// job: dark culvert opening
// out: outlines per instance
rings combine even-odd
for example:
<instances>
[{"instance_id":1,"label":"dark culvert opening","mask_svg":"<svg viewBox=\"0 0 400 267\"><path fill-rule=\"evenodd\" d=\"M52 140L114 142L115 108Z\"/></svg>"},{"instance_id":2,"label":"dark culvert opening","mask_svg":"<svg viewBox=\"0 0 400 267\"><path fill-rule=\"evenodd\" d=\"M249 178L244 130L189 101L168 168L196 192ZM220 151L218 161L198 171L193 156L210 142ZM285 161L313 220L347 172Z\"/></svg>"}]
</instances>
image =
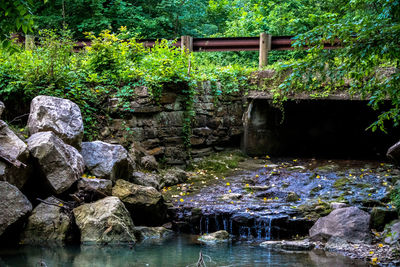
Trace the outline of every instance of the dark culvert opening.
<instances>
[{"instance_id":1,"label":"dark culvert opening","mask_svg":"<svg viewBox=\"0 0 400 267\"><path fill-rule=\"evenodd\" d=\"M350 158L369 159L384 158L388 148L399 140L400 134L400 128L387 127L388 134L378 130L374 132L366 129L377 119L379 112L373 110L367 105L368 101L356 100L325 100L321 99L289 101L283 104L283 112L278 108L273 106L271 100L263 99L255 99L250 104L247 116L247 123L242 143L243 151L252 156L271 155L280 156L335 158Z\"/></svg>"}]
</instances>

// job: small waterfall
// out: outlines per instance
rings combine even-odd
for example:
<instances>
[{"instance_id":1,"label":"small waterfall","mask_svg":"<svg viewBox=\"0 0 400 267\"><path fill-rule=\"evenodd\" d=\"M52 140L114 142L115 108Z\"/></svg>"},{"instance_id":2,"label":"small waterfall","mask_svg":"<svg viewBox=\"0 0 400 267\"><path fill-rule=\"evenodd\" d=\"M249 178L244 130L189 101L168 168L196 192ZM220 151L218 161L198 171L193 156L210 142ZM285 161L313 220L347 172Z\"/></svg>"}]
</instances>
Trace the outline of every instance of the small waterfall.
<instances>
[{"instance_id":1,"label":"small waterfall","mask_svg":"<svg viewBox=\"0 0 400 267\"><path fill-rule=\"evenodd\" d=\"M265 223L265 239L268 240L266 241L271 240L271 232L272 218L268 217L267 216Z\"/></svg>"},{"instance_id":2,"label":"small waterfall","mask_svg":"<svg viewBox=\"0 0 400 267\"><path fill-rule=\"evenodd\" d=\"M215 226L217 231L221 230L220 227L218 220L218 217L215 213L214 217L215 221Z\"/></svg>"},{"instance_id":3,"label":"small waterfall","mask_svg":"<svg viewBox=\"0 0 400 267\"><path fill-rule=\"evenodd\" d=\"M224 216L223 221L223 230L228 230L228 222L226 218Z\"/></svg>"},{"instance_id":4,"label":"small waterfall","mask_svg":"<svg viewBox=\"0 0 400 267\"><path fill-rule=\"evenodd\" d=\"M244 131L243 135L242 150L245 154L247 149L248 135L248 129L251 116L252 109L253 107L253 103L254 99L252 99L246 111L243 115L243 119L242 117Z\"/></svg>"},{"instance_id":5,"label":"small waterfall","mask_svg":"<svg viewBox=\"0 0 400 267\"><path fill-rule=\"evenodd\" d=\"M260 217L254 220L251 225L247 224L242 224L235 221L229 215L225 214L210 214L201 216L199 222L199 234L203 234L221 230L225 230L229 233L237 236L244 239L249 239L254 238L260 240L272 240L272 225L273 217Z\"/></svg>"}]
</instances>

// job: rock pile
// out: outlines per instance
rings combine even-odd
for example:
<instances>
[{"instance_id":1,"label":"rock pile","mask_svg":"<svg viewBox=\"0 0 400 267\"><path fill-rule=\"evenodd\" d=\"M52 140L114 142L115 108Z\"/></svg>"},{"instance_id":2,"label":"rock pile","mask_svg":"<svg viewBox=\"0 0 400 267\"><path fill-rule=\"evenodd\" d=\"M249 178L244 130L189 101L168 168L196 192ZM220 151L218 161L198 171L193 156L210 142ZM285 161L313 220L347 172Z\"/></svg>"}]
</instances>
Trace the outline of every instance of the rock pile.
<instances>
[{"instance_id":1,"label":"rock pile","mask_svg":"<svg viewBox=\"0 0 400 267\"><path fill-rule=\"evenodd\" d=\"M0 120L0 239L6 243L11 240L26 244L63 244L80 240L81 243L100 243L104 244L135 243L137 239L162 238L168 236L166 228L160 227L165 222L167 208L159 189L167 184L176 183L186 179L186 172L175 170L158 175L157 164L151 157L142 157L142 165L146 165L154 172L150 174L138 172L134 161L126 149L120 145L106 143L101 141L83 142L83 122L80 109L76 104L68 100L49 96L38 96L32 100L28 124L30 136L26 141L21 140L8 126L5 122ZM4 104L0 101L0 115L4 109ZM134 223L143 226L135 227Z\"/></svg>"}]
</instances>

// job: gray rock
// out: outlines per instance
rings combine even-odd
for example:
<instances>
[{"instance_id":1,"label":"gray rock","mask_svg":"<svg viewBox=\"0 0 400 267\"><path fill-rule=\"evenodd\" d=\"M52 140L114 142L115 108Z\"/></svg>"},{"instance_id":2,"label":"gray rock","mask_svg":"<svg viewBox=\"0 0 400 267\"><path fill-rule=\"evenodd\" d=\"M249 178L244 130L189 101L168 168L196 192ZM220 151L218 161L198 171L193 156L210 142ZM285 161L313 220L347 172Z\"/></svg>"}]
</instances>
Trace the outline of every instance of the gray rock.
<instances>
[{"instance_id":1,"label":"gray rock","mask_svg":"<svg viewBox=\"0 0 400 267\"><path fill-rule=\"evenodd\" d=\"M392 160L396 163L399 164L400 162L400 141L399 141L388 149L386 156Z\"/></svg>"},{"instance_id":2,"label":"gray rock","mask_svg":"<svg viewBox=\"0 0 400 267\"><path fill-rule=\"evenodd\" d=\"M396 220L398 221L395 221L391 224L387 226L384 233L386 237L384 238L385 243L392 245L399 243L400 239L400 220Z\"/></svg>"},{"instance_id":3,"label":"gray rock","mask_svg":"<svg viewBox=\"0 0 400 267\"><path fill-rule=\"evenodd\" d=\"M30 113L28 121L28 126L30 134L34 134L39 132L52 131L66 143L79 149L80 148L84 132L83 123L80 109L76 104L69 100L50 96L37 96L31 101Z\"/></svg>"},{"instance_id":4,"label":"gray rock","mask_svg":"<svg viewBox=\"0 0 400 267\"><path fill-rule=\"evenodd\" d=\"M0 103L0 118L5 108L5 106L3 102L1 100Z\"/></svg>"},{"instance_id":5,"label":"gray rock","mask_svg":"<svg viewBox=\"0 0 400 267\"><path fill-rule=\"evenodd\" d=\"M141 172L137 171L139 172L133 172L132 177L132 182L139 185L145 186L149 186L153 187L158 190L162 187L160 185L159 183L161 179L160 175L152 173L145 173Z\"/></svg>"},{"instance_id":6,"label":"gray rock","mask_svg":"<svg viewBox=\"0 0 400 267\"><path fill-rule=\"evenodd\" d=\"M116 145L110 144L100 141L96 141L92 142L82 142L82 148L81 153L83 157L86 167L90 173L98 178L107 179L114 181L118 179L129 179L133 170L133 163L130 158L126 149L120 145Z\"/></svg>"},{"instance_id":7,"label":"gray rock","mask_svg":"<svg viewBox=\"0 0 400 267\"><path fill-rule=\"evenodd\" d=\"M295 192L289 192L286 198L286 201L289 202L295 202L299 201L299 197L300 198Z\"/></svg>"},{"instance_id":8,"label":"gray rock","mask_svg":"<svg viewBox=\"0 0 400 267\"><path fill-rule=\"evenodd\" d=\"M159 166L157 161L156 160L154 156L148 155L143 157L142 157L140 161L140 165L144 168L148 170L157 170Z\"/></svg>"},{"instance_id":9,"label":"gray rock","mask_svg":"<svg viewBox=\"0 0 400 267\"><path fill-rule=\"evenodd\" d=\"M312 250L315 246L315 244L306 240L292 241L288 241L282 240L284 241L266 241L261 243L260 246L272 249L280 250L293 251L307 251Z\"/></svg>"},{"instance_id":10,"label":"gray rock","mask_svg":"<svg viewBox=\"0 0 400 267\"><path fill-rule=\"evenodd\" d=\"M186 182L188 178L188 177L187 173L183 170L178 168L171 168L162 172L162 177L160 183L160 187L170 186Z\"/></svg>"},{"instance_id":11,"label":"gray rock","mask_svg":"<svg viewBox=\"0 0 400 267\"><path fill-rule=\"evenodd\" d=\"M333 210L336 209L348 207L349 206L345 203L339 202L334 202L330 203L331 210L332 208Z\"/></svg>"},{"instance_id":12,"label":"gray rock","mask_svg":"<svg viewBox=\"0 0 400 267\"><path fill-rule=\"evenodd\" d=\"M73 211L75 219L81 234L81 242L86 244L95 243L109 244L126 243L135 243L136 239L134 233L134 225L129 213L122 202L116 197L107 197L96 202L80 206L74 209Z\"/></svg>"},{"instance_id":13,"label":"gray rock","mask_svg":"<svg viewBox=\"0 0 400 267\"><path fill-rule=\"evenodd\" d=\"M198 238L199 241L206 243L212 243L210 244L218 243L227 242L230 240L230 236L228 232L224 230L222 230L212 233L203 235Z\"/></svg>"},{"instance_id":14,"label":"gray rock","mask_svg":"<svg viewBox=\"0 0 400 267\"><path fill-rule=\"evenodd\" d=\"M88 192L95 190L100 192L108 196L111 196L112 190L112 181L110 180L94 178L81 178L78 182L78 189L81 190Z\"/></svg>"},{"instance_id":15,"label":"gray rock","mask_svg":"<svg viewBox=\"0 0 400 267\"><path fill-rule=\"evenodd\" d=\"M74 147L66 144L52 132L40 132L33 135L27 140L28 148L32 155L37 161L40 168L52 190L57 194L59 194L69 189L71 185L79 179L83 173L84 169L84 162L82 157Z\"/></svg>"},{"instance_id":16,"label":"gray rock","mask_svg":"<svg viewBox=\"0 0 400 267\"><path fill-rule=\"evenodd\" d=\"M26 165L26 166L21 165L19 168L9 163L3 162L5 161L0 161L0 180L6 181L12 184L21 189L28 179L31 172L31 169L29 165L29 151L26 144L9 128L5 122L0 120L0 152L8 157L11 161L19 161Z\"/></svg>"},{"instance_id":17,"label":"gray rock","mask_svg":"<svg viewBox=\"0 0 400 267\"><path fill-rule=\"evenodd\" d=\"M141 241L149 239L153 239L162 240L172 235L173 233L174 232L163 227L155 227L137 226L139 227L135 227L136 238Z\"/></svg>"},{"instance_id":18,"label":"gray rock","mask_svg":"<svg viewBox=\"0 0 400 267\"><path fill-rule=\"evenodd\" d=\"M346 208L342 208L333 210L329 215L318 219L314 225L309 232L312 241L326 241L332 237L338 237L350 242L356 243L361 242L365 242L367 243L371 241L370 233L369 229L370 215L366 212L361 210L356 207L350 207Z\"/></svg>"},{"instance_id":19,"label":"gray rock","mask_svg":"<svg viewBox=\"0 0 400 267\"><path fill-rule=\"evenodd\" d=\"M28 199L26 198L18 188L8 183L9 182L0 181L0 237L8 229L12 226L16 224L26 217L32 210L32 206Z\"/></svg>"},{"instance_id":20,"label":"gray rock","mask_svg":"<svg viewBox=\"0 0 400 267\"><path fill-rule=\"evenodd\" d=\"M55 204L52 205L41 203L36 207L28 218L28 222L22 234L22 244L57 244L61 245L71 240L72 236L72 222L71 218L66 210L64 210L63 205L60 201L53 197L49 197L44 202Z\"/></svg>"},{"instance_id":21,"label":"gray rock","mask_svg":"<svg viewBox=\"0 0 400 267\"><path fill-rule=\"evenodd\" d=\"M243 197L243 195L239 193L227 193L229 194L224 194L219 198L224 201L239 200Z\"/></svg>"},{"instance_id":22,"label":"gray rock","mask_svg":"<svg viewBox=\"0 0 400 267\"><path fill-rule=\"evenodd\" d=\"M166 213L166 207L164 203L164 200L160 192L158 192L155 188L138 185L120 179L116 181L116 183L112 190L112 195L120 198L122 202L126 205L127 209L131 212L134 221L136 225L156 226L162 224L164 220Z\"/></svg>"}]
</instances>

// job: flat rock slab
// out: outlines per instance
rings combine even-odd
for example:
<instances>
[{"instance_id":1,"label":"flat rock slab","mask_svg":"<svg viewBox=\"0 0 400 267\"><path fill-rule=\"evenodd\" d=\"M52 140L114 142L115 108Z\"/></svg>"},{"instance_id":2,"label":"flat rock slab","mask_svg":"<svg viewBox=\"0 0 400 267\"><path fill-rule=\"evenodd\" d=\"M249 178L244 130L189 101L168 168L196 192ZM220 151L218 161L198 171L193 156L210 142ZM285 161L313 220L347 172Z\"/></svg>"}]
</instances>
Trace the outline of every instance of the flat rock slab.
<instances>
[{"instance_id":1,"label":"flat rock slab","mask_svg":"<svg viewBox=\"0 0 400 267\"><path fill-rule=\"evenodd\" d=\"M73 210L76 221L81 233L81 242L85 244L92 244L96 243L105 244L132 243L136 242L134 227L134 225L129 213L122 202L116 197L108 197L90 204L86 204L78 207Z\"/></svg>"},{"instance_id":2,"label":"flat rock slab","mask_svg":"<svg viewBox=\"0 0 400 267\"><path fill-rule=\"evenodd\" d=\"M82 157L74 147L66 144L52 132L40 132L33 135L27 140L28 148L32 155L37 161L39 166L52 190L57 194L59 194L65 191L80 178L84 170L84 162Z\"/></svg>"},{"instance_id":3,"label":"flat rock slab","mask_svg":"<svg viewBox=\"0 0 400 267\"><path fill-rule=\"evenodd\" d=\"M32 206L28 199L22 193L18 188L8 183L9 182L0 181L0 236L10 227L17 223L22 219L26 217L32 210Z\"/></svg>"},{"instance_id":4,"label":"flat rock slab","mask_svg":"<svg viewBox=\"0 0 400 267\"><path fill-rule=\"evenodd\" d=\"M273 249L291 251L307 251L311 250L315 247L315 243L310 242L307 240L302 240L298 241L266 241L261 243L260 246Z\"/></svg>"},{"instance_id":5,"label":"flat rock slab","mask_svg":"<svg viewBox=\"0 0 400 267\"><path fill-rule=\"evenodd\" d=\"M69 100L50 96L37 96L31 101L30 113L28 121L28 127L30 134L34 134L40 132L52 131L66 143L75 147L80 148L84 132L83 122L80 109L76 104Z\"/></svg>"},{"instance_id":6,"label":"flat rock slab","mask_svg":"<svg viewBox=\"0 0 400 267\"><path fill-rule=\"evenodd\" d=\"M112 190L112 195L118 197L125 204L127 208L131 213L133 217L134 222L138 225L155 226L161 225L166 215L166 207L164 203L164 200L160 192L158 192L155 188L138 185L120 179L116 181L116 183Z\"/></svg>"}]
</instances>

